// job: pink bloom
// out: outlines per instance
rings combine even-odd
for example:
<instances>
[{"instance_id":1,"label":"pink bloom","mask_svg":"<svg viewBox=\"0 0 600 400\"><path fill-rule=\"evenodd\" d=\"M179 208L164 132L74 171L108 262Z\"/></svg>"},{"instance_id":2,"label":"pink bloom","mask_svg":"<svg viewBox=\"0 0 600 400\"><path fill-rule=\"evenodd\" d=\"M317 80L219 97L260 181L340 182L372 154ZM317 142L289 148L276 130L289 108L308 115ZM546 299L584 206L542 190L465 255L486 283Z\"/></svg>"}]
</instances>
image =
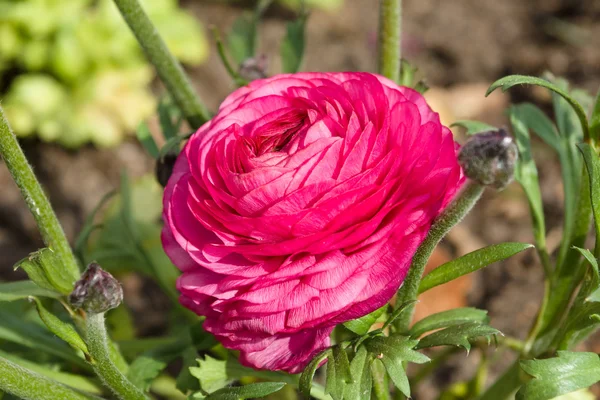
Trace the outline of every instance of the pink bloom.
<instances>
[{"instance_id":1,"label":"pink bloom","mask_svg":"<svg viewBox=\"0 0 600 400\"><path fill-rule=\"evenodd\" d=\"M317 352L329 345L329 336L335 325L367 314L388 302L402 283L416 249L423 240L431 224L461 186L463 179L456 155L457 148L452 135L417 92L370 73L298 73L254 81L226 97L217 115L191 137L178 159L164 195L164 227L162 238L164 249L183 274L178 281L182 304L207 318L203 326L228 348L241 351L241 363L255 368L299 372Z\"/></svg>"}]
</instances>

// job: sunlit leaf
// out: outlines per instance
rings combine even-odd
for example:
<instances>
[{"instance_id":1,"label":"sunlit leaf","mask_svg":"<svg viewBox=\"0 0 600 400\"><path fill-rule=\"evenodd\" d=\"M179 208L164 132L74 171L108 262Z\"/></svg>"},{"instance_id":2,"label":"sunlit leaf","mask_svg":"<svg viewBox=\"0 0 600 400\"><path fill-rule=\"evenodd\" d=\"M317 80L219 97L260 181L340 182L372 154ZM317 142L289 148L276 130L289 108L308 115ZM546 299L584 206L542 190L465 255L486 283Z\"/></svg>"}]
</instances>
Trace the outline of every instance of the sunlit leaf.
<instances>
[{"instance_id":1,"label":"sunlit leaf","mask_svg":"<svg viewBox=\"0 0 600 400\"><path fill-rule=\"evenodd\" d=\"M493 83L487 91L485 96L487 96L499 87L504 92L512 87L517 85L530 84L540 86L548 89L560 95L569 103L576 113L580 122L585 136L589 136L589 129L587 121L587 117L584 109L570 94L547 80L531 76L515 75L509 75Z\"/></svg>"},{"instance_id":2,"label":"sunlit leaf","mask_svg":"<svg viewBox=\"0 0 600 400\"><path fill-rule=\"evenodd\" d=\"M496 329L484 324L477 322L468 322L459 325L455 325L430 334L422 338L415 348L418 349L440 346L457 346L465 348L469 353L471 346L471 341L480 337L489 338L494 335L502 333Z\"/></svg>"},{"instance_id":3,"label":"sunlit leaf","mask_svg":"<svg viewBox=\"0 0 600 400\"><path fill-rule=\"evenodd\" d=\"M524 360L520 362L522 369L533 378L521 387L516 396L516 400L548 400L592 385L600 380L600 360L598 354L586 352L579 352L559 351L557 357L540 360Z\"/></svg>"},{"instance_id":4,"label":"sunlit leaf","mask_svg":"<svg viewBox=\"0 0 600 400\"><path fill-rule=\"evenodd\" d=\"M360 318L354 320L348 321L343 324L346 328L355 333L359 335L363 335L367 333L373 325L386 310L388 305L382 307Z\"/></svg>"},{"instance_id":5,"label":"sunlit leaf","mask_svg":"<svg viewBox=\"0 0 600 400\"><path fill-rule=\"evenodd\" d=\"M456 308L427 316L414 324L409 332L412 337L418 337L426 332L461 324L469 322L488 323L489 319L487 315L487 311L474 308Z\"/></svg>"},{"instance_id":6,"label":"sunlit leaf","mask_svg":"<svg viewBox=\"0 0 600 400\"><path fill-rule=\"evenodd\" d=\"M475 271L495 262L503 260L534 246L530 244L518 243L500 243L502 244L493 245L474 251L440 266L433 270L422 279L419 288L419 293L422 293L436 286L446 283L459 277Z\"/></svg>"}]
</instances>

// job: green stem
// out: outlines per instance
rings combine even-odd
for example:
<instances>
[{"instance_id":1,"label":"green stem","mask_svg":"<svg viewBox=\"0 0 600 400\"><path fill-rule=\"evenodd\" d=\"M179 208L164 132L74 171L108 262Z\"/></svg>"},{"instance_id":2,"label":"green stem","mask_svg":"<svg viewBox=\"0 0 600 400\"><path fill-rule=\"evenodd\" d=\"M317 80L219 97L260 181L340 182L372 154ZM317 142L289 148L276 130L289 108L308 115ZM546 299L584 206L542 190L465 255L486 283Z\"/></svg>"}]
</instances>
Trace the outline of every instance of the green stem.
<instances>
[{"instance_id":1,"label":"green stem","mask_svg":"<svg viewBox=\"0 0 600 400\"><path fill-rule=\"evenodd\" d=\"M99 398L94 396L78 392L66 386L0 357L0 392L5 392L16 396L24 400L54 400L58 399L65 400L98 400Z\"/></svg>"},{"instance_id":2,"label":"green stem","mask_svg":"<svg viewBox=\"0 0 600 400\"><path fill-rule=\"evenodd\" d=\"M487 389L477 400L502 400L507 399L516 392L522 383L519 378L520 368L519 359L517 359L504 373L500 378L496 380L494 384Z\"/></svg>"},{"instance_id":3,"label":"green stem","mask_svg":"<svg viewBox=\"0 0 600 400\"><path fill-rule=\"evenodd\" d=\"M88 314L86 321L86 342L92 358L92 365L97 375L108 388L121 400L148 400L148 397L138 388L129 381L119 370L115 364L111 360L107 334L104 319L104 313L98 314Z\"/></svg>"},{"instance_id":4,"label":"green stem","mask_svg":"<svg viewBox=\"0 0 600 400\"><path fill-rule=\"evenodd\" d=\"M188 122L194 130L210 119L210 114L197 95L181 65L170 52L153 24L137 0L114 0L123 17L136 37L150 62L154 65L160 78L165 85Z\"/></svg>"},{"instance_id":5,"label":"green stem","mask_svg":"<svg viewBox=\"0 0 600 400\"><path fill-rule=\"evenodd\" d=\"M443 212L433 224L427 236L417 250L412 260L411 266L402 286L397 294L396 304L400 306L411 300L416 300L419 286L426 264L435 247L451 228L463 219L463 218L471 209L480 197L485 187L473 181L469 181L466 186L458 196ZM414 302L397 318L394 324L398 331L403 332L409 328L414 312Z\"/></svg>"},{"instance_id":6,"label":"green stem","mask_svg":"<svg viewBox=\"0 0 600 400\"><path fill-rule=\"evenodd\" d=\"M371 364L371 369L373 381L373 390L374 396L376 400L390 400L390 389L385 368L382 363L378 360L374 360Z\"/></svg>"},{"instance_id":7,"label":"green stem","mask_svg":"<svg viewBox=\"0 0 600 400\"><path fill-rule=\"evenodd\" d=\"M401 57L401 32L402 0L380 0L380 7L379 45L379 72L383 75L397 83L400 81Z\"/></svg>"},{"instance_id":8,"label":"green stem","mask_svg":"<svg viewBox=\"0 0 600 400\"><path fill-rule=\"evenodd\" d=\"M20 190L25 201L37 224L45 244L55 252L64 264L64 268L68 269L73 276L79 276L80 272L77 262L62 228L41 186L38 181L4 115L2 107L0 107L0 154L13 178Z\"/></svg>"}]
</instances>

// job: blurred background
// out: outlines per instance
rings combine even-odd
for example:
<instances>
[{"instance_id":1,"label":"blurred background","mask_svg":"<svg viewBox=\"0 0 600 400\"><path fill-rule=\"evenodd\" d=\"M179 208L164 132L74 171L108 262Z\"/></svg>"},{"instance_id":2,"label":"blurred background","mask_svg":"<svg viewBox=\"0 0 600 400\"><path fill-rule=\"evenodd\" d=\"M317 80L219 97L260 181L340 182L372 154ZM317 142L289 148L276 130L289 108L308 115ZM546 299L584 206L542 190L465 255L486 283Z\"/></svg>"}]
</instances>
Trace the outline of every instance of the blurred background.
<instances>
[{"instance_id":1,"label":"blurred background","mask_svg":"<svg viewBox=\"0 0 600 400\"><path fill-rule=\"evenodd\" d=\"M164 90L110 0L0 0L0 97L8 117L49 196L70 239L74 240L91 212L106 193L119 186L120 171L126 171L133 182L154 173L153 161L136 141L134 133L140 122L147 121L151 131L158 135L157 100ZM488 85L506 74L540 75L546 71L567 78L572 85L595 94L600 84L600 1L594 0L404 0L402 55L416 67L431 89L425 95L447 125L458 119L477 119L499 126L507 124L503 112L510 102L532 101L551 113L551 97L544 89L525 87L483 98ZM217 55L210 28L214 25L226 34L239 16L253 9L254 1L196 0L144 0L145 7L176 57L184 64L204 102L213 110L235 86ZM533 252L524 252L501 264L428 292L419 305L419 315L467 305L490 309L491 325L512 336L524 337L542 294L542 270ZM376 70L376 36L378 13L375 0L311 0L307 29L304 71ZM434 255L430 268L483 246L504 241L532 242L529 211L517 184L500 193L488 192L467 219L453 230ZM11 269L14 263L42 245L37 229L6 169L0 166L0 280L22 279L24 275ZM160 334L170 304L154 283L136 274L123 275L126 305L138 317L134 328L142 335ZM546 211L549 249L554 250L560 241L563 199L559 165L554 153L539 143L534 145ZM268 75L280 72L279 50L287 22L295 18L298 0L280 0L267 9L260 28L258 52L265 55ZM417 396L430 399L436 387L470 376L477 351L468 359L460 353L431 385L421 385ZM159 223L160 189L146 178L155 203L133 202L141 215L150 207L154 225ZM600 340L593 338L584 345L600 353ZM457 131L457 141L465 139Z\"/></svg>"}]
</instances>

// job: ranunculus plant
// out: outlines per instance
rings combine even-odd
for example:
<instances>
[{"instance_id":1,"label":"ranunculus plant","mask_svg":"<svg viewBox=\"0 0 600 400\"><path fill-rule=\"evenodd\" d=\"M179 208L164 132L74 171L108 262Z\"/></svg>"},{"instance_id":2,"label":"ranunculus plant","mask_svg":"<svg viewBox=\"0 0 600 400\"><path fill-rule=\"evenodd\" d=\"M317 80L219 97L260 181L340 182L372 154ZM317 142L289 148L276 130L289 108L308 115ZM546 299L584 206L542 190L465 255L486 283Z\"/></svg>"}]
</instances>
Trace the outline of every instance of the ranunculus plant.
<instances>
[{"instance_id":1,"label":"ranunculus plant","mask_svg":"<svg viewBox=\"0 0 600 400\"><path fill-rule=\"evenodd\" d=\"M146 181L131 185L126 178L97 225L93 212L72 249L3 114L0 119L0 153L32 212L46 245L17 264L31 280L0 284L0 397L31 399L246 399L257 398L286 399L381 400L409 398L422 377L437 370L454 348L485 352L492 339L500 352L514 352L513 362L494 382L484 379L491 362L484 356L472 380L438 390L441 399L551 399L573 392L587 399L587 388L600 380L599 355L572 350L600 324L600 156L600 101L580 91L570 91L567 82L549 75L545 79L515 75L493 82L488 92L525 83L551 90L557 125L532 104L516 104L508 110L511 129L500 129L475 121L458 121L470 138L460 145L423 97L424 84L413 81L413 69L400 61L400 0L380 0L379 72L298 72L302 60L305 12L289 24L281 47L283 73L268 77L264 61L255 53L257 25L270 2L260 0L252 17L239 21L225 43L215 31L218 52L238 89L224 99L215 115L207 110L136 0L114 0L169 92L170 100L160 102L159 115L166 144L160 149L144 127L137 132L141 143L157 161L157 182ZM490 325L486 310L460 307L413 321L414 305L422 292L534 247L545 276L545 293L525 341L506 336ZM436 245L471 209L487 186L500 191L515 179L522 188L530 206L534 243L499 243L471 252L424 274L425 266ZM129 314L120 306L124 293L118 280L124 265L154 280L173 302L173 314L165 337L137 338ZM564 190L564 222L561 243L555 254L548 253L541 193L531 147L531 132L557 152L561 164ZM184 119L193 131L179 132Z\"/></svg>"}]
</instances>

